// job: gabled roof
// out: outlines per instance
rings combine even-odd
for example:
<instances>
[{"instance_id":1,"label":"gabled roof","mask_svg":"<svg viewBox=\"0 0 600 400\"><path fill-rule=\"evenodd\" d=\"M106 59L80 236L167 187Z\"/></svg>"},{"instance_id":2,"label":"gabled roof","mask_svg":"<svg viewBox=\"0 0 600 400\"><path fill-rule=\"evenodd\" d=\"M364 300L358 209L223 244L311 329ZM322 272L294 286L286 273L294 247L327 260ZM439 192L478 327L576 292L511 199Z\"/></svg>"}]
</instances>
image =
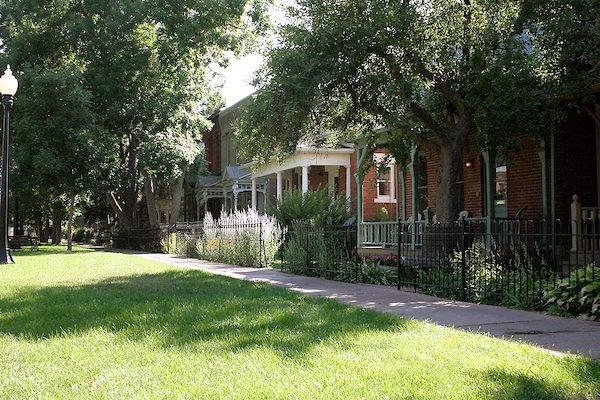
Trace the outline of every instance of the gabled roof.
<instances>
[{"instance_id":1,"label":"gabled roof","mask_svg":"<svg viewBox=\"0 0 600 400\"><path fill-rule=\"evenodd\" d=\"M201 188L214 186L218 183L221 182L222 178L219 174L219 176L211 175L201 175L197 177L196 188Z\"/></svg>"},{"instance_id":2,"label":"gabled roof","mask_svg":"<svg viewBox=\"0 0 600 400\"><path fill-rule=\"evenodd\" d=\"M249 168L244 167L240 166L230 165L226 167L225 172L223 178L224 182L226 180L235 182L251 176L251 172Z\"/></svg>"}]
</instances>

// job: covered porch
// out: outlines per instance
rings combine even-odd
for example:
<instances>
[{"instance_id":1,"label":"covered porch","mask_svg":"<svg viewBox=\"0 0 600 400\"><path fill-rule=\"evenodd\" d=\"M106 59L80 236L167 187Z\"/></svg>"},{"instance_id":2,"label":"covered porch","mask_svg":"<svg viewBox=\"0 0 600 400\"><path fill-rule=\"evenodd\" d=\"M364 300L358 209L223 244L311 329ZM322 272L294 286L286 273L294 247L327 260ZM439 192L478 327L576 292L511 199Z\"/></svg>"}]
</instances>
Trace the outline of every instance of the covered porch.
<instances>
[{"instance_id":1,"label":"covered porch","mask_svg":"<svg viewBox=\"0 0 600 400\"><path fill-rule=\"evenodd\" d=\"M282 163L274 161L255 170L252 175L250 189L252 195L251 208L256 210L258 205L259 182L266 180L275 182L275 201L281 201L285 194L294 190L300 190L305 193L311 190L327 189L331 195L344 193L348 206L351 207L352 199L352 166L351 159L354 149L350 148L316 148L299 146L296 152Z\"/></svg>"},{"instance_id":2,"label":"covered porch","mask_svg":"<svg viewBox=\"0 0 600 400\"><path fill-rule=\"evenodd\" d=\"M196 194L198 201L197 219L200 220L202 215L204 215L208 212L216 213L222 211L233 212L233 211L245 209L251 206L258 211L265 212L268 206L268 181L265 179L254 179L249 168L242 166L227 166L222 176L200 176L197 183L196 190ZM258 200L260 195L260 204Z\"/></svg>"}]
</instances>

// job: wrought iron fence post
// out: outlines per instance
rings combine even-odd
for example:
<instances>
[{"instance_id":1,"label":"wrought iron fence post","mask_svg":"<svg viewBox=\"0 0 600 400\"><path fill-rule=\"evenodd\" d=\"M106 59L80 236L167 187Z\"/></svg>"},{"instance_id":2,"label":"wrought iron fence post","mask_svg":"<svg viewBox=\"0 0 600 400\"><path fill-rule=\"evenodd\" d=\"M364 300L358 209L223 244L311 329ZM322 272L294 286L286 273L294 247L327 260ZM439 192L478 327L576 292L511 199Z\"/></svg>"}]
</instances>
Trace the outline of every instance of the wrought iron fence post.
<instances>
[{"instance_id":1,"label":"wrought iron fence post","mask_svg":"<svg viewBox=\"0 0 600 400\"><path fill-rule=\"evenodd\" d=\"M308 227L305 227L306 231L305 250L305 268L307 273L309 270L309 262L310 264L309 257L309 232Z\"/></svg>"},{"instance_id":2,"label":"wrought iron fence post","mask_svg":"<svg viewBox=\"0 0 600 400\"><path fill-rule=\"evenodd\" d=\"M402 228L400 221L398 221L397 226L397 289L400 290L401 288L401 283L403 275L401 269L402 268L401 261L401 253L402 237L403 233Z\"/></svg>"},{"instance_id":3,"label":"wrought iron fence post","mask_svg":"<svg viewBox=\"0 0 600 400\"><path fill-rule=\"evenodd\" d=\"M262 242L262 223L263 222L259 223L259 246L258 250L259 254L259 267L261 268L263 267L262 262L262 247L263 249Z\"/></svg>"},{"instance_id":4,"label":"wrought iron fence post","mask_svg":"<svg viewBox=\"0 0 600 400\"><path fill-rule=\"evenodd\" d=\"M460 242L461 256L461 300L466 301L466 239L465 222L464 220L460 223L461 229L461 238Z\"/></svg>"},{"instance_id":5,"label":"wrought iron fence post","mask_svg":"<svg viewBox=\"0 0 600 400\"><path fill-rule=\"evenodd\" d=\"M351 235L351 246L350 251L354 253L355 280L356 284L360 282L360 269L359 265L360 263L359 259L358 246L358 234L357 232L358 226L355 231L352 227L348 227L348 231Z\"/></svg>"}]
</instances>

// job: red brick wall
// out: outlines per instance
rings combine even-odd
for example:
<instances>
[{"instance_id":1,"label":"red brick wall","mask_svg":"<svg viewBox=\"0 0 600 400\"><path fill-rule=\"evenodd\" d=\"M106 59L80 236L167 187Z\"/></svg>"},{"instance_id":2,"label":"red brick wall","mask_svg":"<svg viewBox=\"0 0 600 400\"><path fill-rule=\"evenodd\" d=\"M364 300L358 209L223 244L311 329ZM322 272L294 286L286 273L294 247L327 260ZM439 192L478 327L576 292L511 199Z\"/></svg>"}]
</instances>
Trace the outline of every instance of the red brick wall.
<instances>
[{"instance_id":1,"label":"red brick wall","mask_svg":"<svg viewBox=\"0 0 600 400\"><path fill-rule=\"evenodd\" d=\"M405 197L405 201L400 197L399 199L400 203L400 207L402 207L404 202L406 205L406 219L410 219L412 215L412 177L408 168L405 168L405 183L406 181L405 189L406 191L404 197Z\"/></svg>"},{"instance_id":2,"label":"red brick wall","mask_svg":"<svg viewBox=\"0 0 600 400\"><path fill-rule=\"evenodd\" d=\"M594 122L588 115L571 113L560 128L555 141L556 200L557 218L567 221L570 217L570 205L573 194L578 194L583 206L598 206L598 200L595 127ZM507 162L507 204L509 217L514 217L518 211L524 208L523 217L532 218L540 218L543 214L542 176L541 165L538 153L539 141L531 137L520 137L520 150ZM484 215L483 204L484 188L483 163L473 137L469 139L462 156L463 172L463 189L464 209L469 211L470 216L479 217ZM374 219L380 207L384 206L390 211L390 215L395 219L396 204L378 204L374 202L376 195L376 171L373 167L365 176L363 187L363 201L364 217L366 221ZM435 208L438 157L434 150L426 148L423 152L427 160L428 192L428 207ZM408 219L412 216L411 201L411 176L407 168L405 173L406 189L405 197L407 206L406 215ZM550 202L550 158L549 146L546 154L548 166L548 197ZM403 203L400 182L395 189L400 209ZM386 149L380 149L376 152L383 153Z\"/></svg>"},{"instance_id":3,"label":"red brick wall","mask_svg":"<svg viewBox=\"0 0 600 400\"><path fill-rule=\"evenodd\" d=\"M509 216L513 216L521 207L526 206L528 211L527 216L538 216L541 212L541 174L536 142L532 138L523 142L522 151L516 154L508 168L508 181L509 189L508 198ZM479 151L474 144L468 144L462 154L463 178L463 209L468 210L471 217L480 217L484 215L483 204L483 166ZM438 182L437 181L437 171L439 158L435 150L431 148L425 148L421 153L427 158L426 169L428 181L428 206L435 209ZM406 173L406 192L407 218L412 217L411 197L411 183L412 177L407 168ZM365 205L376 197L376 191L373 183L371 192L365 189ZM372 206L368 215L365 209L365 215L374 216L377 208ZM402 202L399 186L397 192L401 208ZM374 172L368 178L374 181ZM472 137L469 143L474 143ZM369 183L366 179L365 184Z\"/></svg>"},{"instance_id":4,"label":"red brick wall","mask_svg":"<svg viewBox=\"0 0 600 400\"><path fill-rule=\"evenodd\" d=\"M463 153L463 196L464 202L463 209L469 211L469 216L474 218L483 216L483 194L482 173L483 167L481 158L478 152L474 151L468 152ZM468 162L471 166L466 166Z\"/></svg>"},{"instance_id":5,"label":"red brick wall","mask_svg":"<svg viewBox=\"0 0 600 400\"><path fill-rule=\"evenodd\" d=\"M556 199L556 217L565 220L570 219L570 207L572 196L577 193L583 206L594 207L598 205L595 127L593 119L587 115L571 112L560 128L555 139L555 147Z\"/></svg>"},{"instance_id":6,"label":"red brick wall","mask_svg":"<svg viewBox=\"0 0 600 400\"><path fill-rule=\"evenodd\" d=\"M376 166L374 166L368 170L363 180L363 217L365 221L372 221L376 219L377 214L382 207L386 209L391 220L396 219L396 203L376 203L375 200L377 198L376 177ZM386 154L386 149L377 149L375 154ZM398 197L398 188L396 188L396 197Z\"/></svg>"},{"instance_id":7,"label":"red brick wall","mask_svg":"<svg viewBox=\"0 0 600 400\"><path fill-rule=\"evenodd\" d=\"M328 179L328 175L323 166L312 166L309 170L309 187L311 191L315 191L321 189L327 189Z\"/></svg>"},{"instance_id":8,"label":"red brick wall","mask_svg":"<svg viewBox=\"0 0 600 400\"><path fill-rule=\"evenodd\" d=\"M531 137L522 137L519 139L520 145L518 152L507 162L507 208L509 217L515 217L518 212L523 209L521 216L527 218L543 218L543 212L542 178L541 163L538 152L540 146L539 141Z\"/></svg>"}]
</instances>

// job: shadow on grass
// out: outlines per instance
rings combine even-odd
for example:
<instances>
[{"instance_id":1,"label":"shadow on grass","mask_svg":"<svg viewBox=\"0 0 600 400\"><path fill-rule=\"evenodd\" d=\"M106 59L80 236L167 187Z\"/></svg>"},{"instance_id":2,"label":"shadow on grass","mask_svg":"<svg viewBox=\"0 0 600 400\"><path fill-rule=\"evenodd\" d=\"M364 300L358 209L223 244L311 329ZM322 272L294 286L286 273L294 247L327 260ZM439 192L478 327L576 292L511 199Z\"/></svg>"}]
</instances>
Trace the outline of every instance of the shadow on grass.
<instances>
[{"instance_id":1,"label":"shadow on grass","mask_svg":"<svg viewBox=\"0 0 600 400\"><path fill-rule=\"evenodd\" d=\"M568 368L574 376L575 380L579 382L586 382L592 390L584 396L569 397L565 392L565 387L559 383L546 379L542 376L534 377L501 369L494 369L483 374L479 380L482 382L488 381L494 388L496 399L513 400L544 400L573 398L574 399L597 399L600 394L600 364L588 359L581 358L576 360L570 359L563 361L568 362Z\"/></svg>"},{"instance_id":2,"label":"shadow on grass","mask_svg":"<svg viewBox=\"0 0 600 400\"><path fill-rule=\"evenodd\" d=\"M96 250L86 248L78 247L74 247L73 252L68 252L66 246L60 245L41 245L36 249L32 250L31 246L24 246L20 249L12 250L13 256L20 257L38 256L57 255L72 255L88 253L94 252Z\"/></svg>"},{"instance_id":3,"label":"shadow on grass","mask_svg":"<svg viewBox=\"0 0 600 400\"><path fill-rule=\"evenodd\" d=\"M256 346L267 346L291 356L297 356L319 342L366 330L397 330L413 323L382 314L343 306L334 302L309 300L281 289L212 276L196 271L170 271L163 273L113 278L94 284L78 286L60 286L41 288L27 288L0 299L0 333L31 339L49 338L79 333L96 328L125 335L129 340L142 340L151 337L166 346L182 346L207 342L230 352Z\"/></svg>"}]
</instances>

